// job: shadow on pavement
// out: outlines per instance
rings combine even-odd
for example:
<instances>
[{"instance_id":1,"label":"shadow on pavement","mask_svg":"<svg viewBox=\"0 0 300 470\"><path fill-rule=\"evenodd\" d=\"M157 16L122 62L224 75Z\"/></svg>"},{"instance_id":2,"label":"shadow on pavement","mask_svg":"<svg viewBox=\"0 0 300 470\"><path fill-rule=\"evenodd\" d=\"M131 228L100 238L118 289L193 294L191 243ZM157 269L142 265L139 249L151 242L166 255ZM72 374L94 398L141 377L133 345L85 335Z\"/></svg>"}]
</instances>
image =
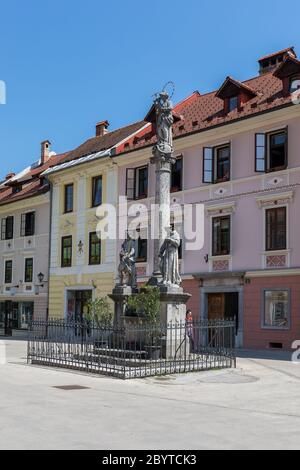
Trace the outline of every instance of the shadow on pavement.
<instances>
[{"instance_id":1,"label":"shadow on pavement","mask_svg":"<svg viewBox=\"0 0 300 470\"><path fill-rule=\"evenodd\" d=\"M259 351L255 350L238 350L236 351L237 355L237 358L243 358L267 360L276 361L285 361L290 362L292 353L288 351L274 350L263 350Z\"/></svg>"}]
</instances>

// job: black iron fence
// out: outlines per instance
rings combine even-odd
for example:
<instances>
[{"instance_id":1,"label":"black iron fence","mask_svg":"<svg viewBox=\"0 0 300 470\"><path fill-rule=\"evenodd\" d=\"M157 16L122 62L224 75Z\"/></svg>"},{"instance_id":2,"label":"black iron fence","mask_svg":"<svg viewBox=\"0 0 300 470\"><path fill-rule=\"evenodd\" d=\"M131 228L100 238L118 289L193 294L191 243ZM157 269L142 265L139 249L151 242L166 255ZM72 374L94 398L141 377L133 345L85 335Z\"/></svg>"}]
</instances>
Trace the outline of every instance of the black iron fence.
<instances>
[{"instance_id":1,"label":"black iron fence","mask_svg":"<svg viewBox=\"0 0 300 470\"><path fill-rule=\"evenodd\" d=\"M153 325L143 324L137 318L120 326L114 325L100 325L85 321L79 323L60 320L36 320L31 323L29 332L28 345L28 362L33 364L75 369L93 373L109 375L125 379L215 369L236 367L235 344L235 322L221 320L194 322L172 323L165 325L157 324Z\"/></svg>"}]
</instances>

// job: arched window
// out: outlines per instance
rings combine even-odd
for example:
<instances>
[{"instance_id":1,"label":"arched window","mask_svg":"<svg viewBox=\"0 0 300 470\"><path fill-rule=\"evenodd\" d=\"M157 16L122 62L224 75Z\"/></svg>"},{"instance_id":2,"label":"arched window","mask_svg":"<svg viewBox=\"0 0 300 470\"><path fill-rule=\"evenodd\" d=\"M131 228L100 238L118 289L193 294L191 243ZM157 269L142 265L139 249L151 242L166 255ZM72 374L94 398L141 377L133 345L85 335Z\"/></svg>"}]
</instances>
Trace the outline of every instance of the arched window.
<instances>
[{"instance_id":1,"label":"arched window","mask_svg":"<svg viewBox=\"0 0 300 470\"><path fill-rule=\"evenodd\" d=\"M291 94L300 89L300 75L296 76L293 76L290 80L290 92Z\"/></svg>"}]
</instances>

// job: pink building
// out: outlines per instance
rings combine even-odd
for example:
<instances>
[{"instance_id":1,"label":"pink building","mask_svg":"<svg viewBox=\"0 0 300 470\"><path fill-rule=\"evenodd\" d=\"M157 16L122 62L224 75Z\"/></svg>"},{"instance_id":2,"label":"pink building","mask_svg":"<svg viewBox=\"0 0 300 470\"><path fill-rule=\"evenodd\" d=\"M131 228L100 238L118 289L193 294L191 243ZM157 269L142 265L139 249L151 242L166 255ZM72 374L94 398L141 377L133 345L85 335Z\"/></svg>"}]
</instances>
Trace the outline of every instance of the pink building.
<instances>
[{"instance_id":1,"label":"pink building","mask_svg":"<svg viewBox=\"0 0 300 470\"><path fill-rule=\"evenodd\" d=\"M300 207L300 107L294 97L300 87L300 65L293 47L260 59L260 75L243 83L228 76L218 91L203 95L198 91L174 108L179 119L174 126L174 143L177 162L172 174L172 201L180 205L201 203L205 205L205 241L202 250L186 251L186 242L183 238L181 268L185 289L193 295L190 305L195 317L207 319L235 317L237 326L237 345L249 348L267 348L290 349L293 341L300 338L300 246L299 242L300 222L297 217ZM125 142L115 160L119 166L119 194L149 206L154 203L155 189L155 167L149 163L152 147L155 141L155 131L150 112L145 120L150 124L133 138ZM153 271L153 241L145 239L143 232L150 228L141 224L141 239L138 244L138 271L140 282L146 281Z\"/></svg>"}]
</instances>

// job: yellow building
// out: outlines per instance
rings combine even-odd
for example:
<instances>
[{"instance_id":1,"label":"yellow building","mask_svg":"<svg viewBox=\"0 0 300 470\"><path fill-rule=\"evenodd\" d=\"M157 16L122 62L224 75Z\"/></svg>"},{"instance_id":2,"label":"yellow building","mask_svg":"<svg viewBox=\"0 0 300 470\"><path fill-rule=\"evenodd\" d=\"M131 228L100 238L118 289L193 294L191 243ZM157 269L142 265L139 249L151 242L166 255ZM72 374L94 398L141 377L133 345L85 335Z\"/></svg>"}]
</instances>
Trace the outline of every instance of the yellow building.
<instances>
[{"instance_id":1,"label":"yellow building","mask_svg":"<svg viewBox=\"0 0 300 470\"><path fill-rule=\"evenodd\" d=\"M89 140L77 149L69 153L62 159L60 164L46 171L44 175L48 178L51 184L51 231L50 244L51 248L49 286L49 318L64 318L80 320L87 309L87 305L90 300L108 295L115 285L117 260L117 240L100 240L96 234L97 226L99 222L96 211L99 206L107 203L117 206L118 198L118 167L111 156L117 152L118 146L127 138L131 136L145 124L139 123L111 132L107 131L108 122L98 123L96 130L96 137Z\"/></svg>"}]
</instances>

